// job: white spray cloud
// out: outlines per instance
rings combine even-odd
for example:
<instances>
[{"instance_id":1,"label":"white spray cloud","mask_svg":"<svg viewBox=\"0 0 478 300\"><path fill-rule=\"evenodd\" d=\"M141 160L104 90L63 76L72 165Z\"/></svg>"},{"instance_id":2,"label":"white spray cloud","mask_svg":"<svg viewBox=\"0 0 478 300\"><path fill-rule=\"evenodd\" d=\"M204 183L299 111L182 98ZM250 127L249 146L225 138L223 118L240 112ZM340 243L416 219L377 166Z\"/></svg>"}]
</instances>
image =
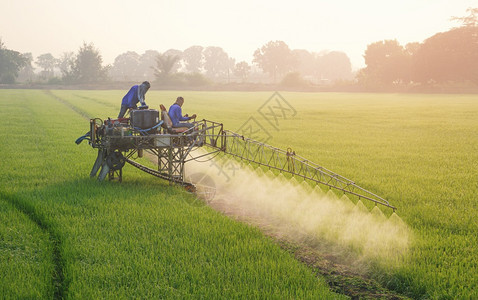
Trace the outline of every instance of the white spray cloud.
<instances>
[{"instance_id":1,"label":"white spray cloud","mask_svg":"<svg viewBox=\"0 0 478 300\"><path fill-rule=\"evenodd\" d=\"M389 265L399 263L408 250L411 234L405 223L394 213L387 219L377 206L370 213L360 200L356 205L344 195L340 199L331 191L325 193L318 187L313 187L303 181L299 183L295 178L289 179L280 174L276 176L270 171L254 170L233 160L222 158L202 163L191 161L186 164L186 179L196 184L199 195L203 196L210 206L226 214L247 222L257 225L269 233L292 242L298 242L330 251L343 257L353 255L353 263L360 265L364 262L372 260Z\"/></svg>"}]
</instances>

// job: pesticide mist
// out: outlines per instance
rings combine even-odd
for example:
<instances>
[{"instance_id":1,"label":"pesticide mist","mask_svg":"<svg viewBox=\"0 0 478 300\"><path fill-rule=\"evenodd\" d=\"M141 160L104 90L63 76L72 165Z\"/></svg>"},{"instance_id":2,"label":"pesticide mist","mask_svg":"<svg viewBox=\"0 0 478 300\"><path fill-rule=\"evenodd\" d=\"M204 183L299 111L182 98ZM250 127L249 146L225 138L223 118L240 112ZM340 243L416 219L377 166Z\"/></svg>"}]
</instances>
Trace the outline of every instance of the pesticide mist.
<instances>
[{"instance_id":1,"label":"pesticide mist","mask_svg":"<svg viewBox=\"0 0 478 300\"><path fill-rule=\"evenodd\" d=\"M331 191L326 192L303 181L299 182L294 178L287 178L280 174L276 176L270 171L260 170L223 157L200 163L193 160L186 165L186 179L197 185L198 196L202 196L210 206L228 215L258 226L267 233L278 238L316 248L359 268L361 268L371 261L389 266L399 264L407 252L411 234L405 223L394 213L387 218L377 206L370 212L360 200L355 204L344 195L340 199ZM210 190L215 188L215 192Z\"/></svg>"}]
</instances>

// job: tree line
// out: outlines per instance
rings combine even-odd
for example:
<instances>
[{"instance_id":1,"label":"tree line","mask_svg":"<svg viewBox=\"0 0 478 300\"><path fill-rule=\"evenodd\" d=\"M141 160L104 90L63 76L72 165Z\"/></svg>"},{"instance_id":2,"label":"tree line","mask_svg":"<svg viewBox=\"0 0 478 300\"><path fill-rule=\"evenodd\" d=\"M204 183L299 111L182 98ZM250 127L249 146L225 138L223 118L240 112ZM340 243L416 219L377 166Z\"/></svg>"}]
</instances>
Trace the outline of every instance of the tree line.
<instances>
[{"instance_id":1,"label":"tree line","mask_svg":"<svg viewBox=\"0 0 478 300\"><path fill-rule=\"evenodd\" d=\"M300 74L312 82L318 83L324 80L353 79L350 60L346 54L338 51L315 53L300 49L291 50L284 41L270 41L254 53L253 66L244 61L237 62L220 47L211 46L205 47L197 45L189 47L183 51L171 49L161 53L155 50L149 50L141 55L133 51L128 51L117 56L112 65L102 66L102 57L98 49L92 44L83 43L76 54L72 52L63 53L58 59L49 53L39 55L34 62L32 53L21 54L15 51L6 49L2 44L0 51L16 53L7 60L15 63L12 67L1 72L6 75L0 78L0 83L13 83L17 79L24 81L42 80L52 83L89 83L111 81L138 81L155 79L158 83L168 85L199 85L214 82L226 83L231 82L255 82L276 83L288 73L293 72ZM42 70L36 75L34 71L33 62Z\"/></svg>"},{"instance_id":2,"label":"tree line","mask_svg":"<svg viewBox=\"0 0 478 300\"><path fill-rule=\"evenodd\" d=\"M428 38L422 43L415 42L402 46L395 40L389 40L379 41L368 45L364 55L366 67L360 70L356 76L359 85L372 89L382 89L386 90L394 87L439 86L463 84L478 85L478 8L468 8L469 15L461 18L456 17L452 19L462 22L461 26L445 32L438 33Z\"/></svg>"},{"instance_id":3,"label":"tree line","mask_svg":"<svg viewBox=\"0 0 478 300\"><path fill-rule=\"evenodd\" d=\"M291 49L284 41L270 41L253 52L252 65L244 61L237 62L220 47L191 46L183 51L171 49L161 53L151 49L140 55L132 50L117 56L112 65L103 66L102 56L93 44L84 43L76 53L67 52L56 58L49 53L43 54L36 58L35 63L41 70L38 74L34 72L32 53L21 53L9 49L0 41L0 83L13 83L17 80L25 82L37 80L53 83L78 84L114 81L139 81L156 79L156 85L173 86L198 86L212 83L249 82L270 83L294 86L322 85L346 82L370 90L388 90L400 87L408 87L460 83L478 85L478 8L469 8L468 16L452 19L460 22L461 26L434 35L421 43L415 42L402 46L395 40L378 41L368 45L364 53L365 67L353 74L349 58L345 53L337 51L324 51L316 53L301 49Z\"/></svg>"}]
</instances>

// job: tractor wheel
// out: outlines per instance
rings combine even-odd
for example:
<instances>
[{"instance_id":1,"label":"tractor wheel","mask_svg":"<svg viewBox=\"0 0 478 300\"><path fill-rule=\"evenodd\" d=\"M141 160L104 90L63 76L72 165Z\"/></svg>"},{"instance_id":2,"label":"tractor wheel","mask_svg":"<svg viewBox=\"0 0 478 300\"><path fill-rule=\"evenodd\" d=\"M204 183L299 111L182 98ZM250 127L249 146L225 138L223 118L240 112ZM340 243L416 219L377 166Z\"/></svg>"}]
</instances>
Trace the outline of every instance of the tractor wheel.
<instances>
[{"instance_id":1,"label":"tractor wheel","mask_svg":"<svg viewBox=\"0 0 478 300\"><path fill-rule=\"evenodd\" d=\"M124 157L120 151L114 151L106 157L106 163L110 169L112 171L116 171L122 169L126 161Z\"/></svg>"}]
</instances>

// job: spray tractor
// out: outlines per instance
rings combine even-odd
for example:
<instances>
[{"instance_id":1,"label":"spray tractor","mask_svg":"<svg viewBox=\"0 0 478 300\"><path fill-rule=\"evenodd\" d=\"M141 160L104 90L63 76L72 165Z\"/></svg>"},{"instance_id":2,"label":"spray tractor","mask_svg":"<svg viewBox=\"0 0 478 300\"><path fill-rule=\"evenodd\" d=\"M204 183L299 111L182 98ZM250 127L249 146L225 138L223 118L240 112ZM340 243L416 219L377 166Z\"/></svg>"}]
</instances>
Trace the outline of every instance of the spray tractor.
<instances>
[{"instance_id":1,"label":"spray tractor","mask_svg":"<svg viewBox=\"0 0 478 300\"><path fill-rule=\"evenodd\" d=\"M249 138L223 128L223 124L207 120L193 121L193 128L173 128L171 120L164 106L160 104L160 110L146 108L130 110L129 118L110 119L102 120L98 118L90 119L90 131L76 141L77 145L86 139L93 148L98 150L98 155L91 171L90 176L102 181L106 179L122 181L123 166L127 163L147 173L184 187L191 192L195 192L196 188L194 184L186 180L184 167L187 162L202 157L221 153L255 165L264 167L299 178L363 199L396 210L387 200L359 186L354 182L298 155L291 149L283 150ZM152 155L157 165L154 169L141 164L135 160L142 157L145 151ZM194 157L190 153L199 148L206 148L204 154Z\"/></svg>"}]
</instances>

